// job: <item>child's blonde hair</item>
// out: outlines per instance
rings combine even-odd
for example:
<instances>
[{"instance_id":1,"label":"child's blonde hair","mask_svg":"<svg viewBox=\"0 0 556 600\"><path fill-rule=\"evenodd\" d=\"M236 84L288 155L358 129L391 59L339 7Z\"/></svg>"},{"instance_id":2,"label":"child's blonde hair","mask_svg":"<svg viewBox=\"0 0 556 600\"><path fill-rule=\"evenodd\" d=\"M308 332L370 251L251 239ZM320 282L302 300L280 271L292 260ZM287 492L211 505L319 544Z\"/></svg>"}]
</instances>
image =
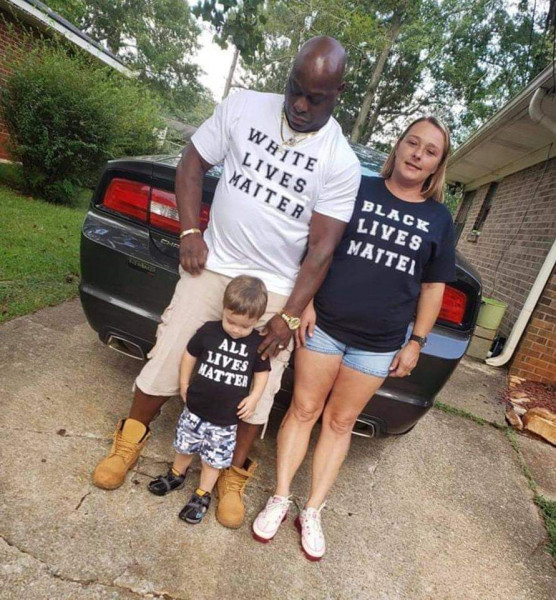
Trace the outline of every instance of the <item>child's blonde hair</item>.
<instances>
[{"instance_id":1,"label":"child's blonde hair","mask_svg":"<svg viewBox=\"0 0 556 600\"><path fill-rule=\"evenodd\" d=\"M245 315L252 319L258 319L265 313L268 300L268 295L266 287L263 281L255 277L245 275L241 275L234 278L227 286L224 294L223 303L223 307L230 310L234 313L240 315Z\"/></svg>"}]
</instances>

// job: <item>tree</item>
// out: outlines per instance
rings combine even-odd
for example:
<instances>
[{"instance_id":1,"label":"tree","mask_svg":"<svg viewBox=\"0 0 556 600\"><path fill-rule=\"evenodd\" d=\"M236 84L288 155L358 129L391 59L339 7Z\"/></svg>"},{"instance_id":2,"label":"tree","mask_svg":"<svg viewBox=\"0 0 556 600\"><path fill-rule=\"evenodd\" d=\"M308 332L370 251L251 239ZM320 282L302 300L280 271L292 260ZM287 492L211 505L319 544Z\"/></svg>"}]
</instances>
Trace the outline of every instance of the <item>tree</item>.
<instances>
[{"instance_id":1,"label":"tree","mask_svg":"<svg viewBox=\"0 0 556 600\"><path fill-rule=\"evenodd\" d=\"M163 96L170 107L183 109L196 103L204 90L197 80L199 69L193 62L192 57L198 47L197 41L200 30L194 19L187 3L182 0L49 0L49 6L108 48L138 74L139 79L146 82Z\"/></svg>"},{"instance_id":2,"label":"tree","mask_svg":"<svg viewBox=\"0 0 556 600\"><path fill-rule=\"evenodd\" d=\"M263 41L262 27L266 21L265 17L261 10L264 0L224 0L220 1L214 0L200 0L194 9L194 14L211 24L217 32L213 40L223 48L227 48L229 43L233 44L235 48L234 55L229 71L224 91L223 98L227 97L231 87L234 74L240 55L248 65L256 51L262 47Z\"/></svg>"},{"instance_id":3,"label":"tree","mask_svg":"<svg viewBox=\"0 0 556 600\"><path fill-rule=\"evenodd\" d=\"M546 28L547 2L521 1L517 11L508 9L508 3L502 0L327 0L272 0L266 7L265 45L247 67L247 84L263 90L279 92L283 90L292 59L302 43L314 35L332 35L342 42L348 52L347 86L336 114L345 131L350 132L352 141L382 143L396 136L409 118L427 112L438 114L452 127L456 141L462 140L539 72L548 62L550 55Z\"/></svg>"}]
</instances>

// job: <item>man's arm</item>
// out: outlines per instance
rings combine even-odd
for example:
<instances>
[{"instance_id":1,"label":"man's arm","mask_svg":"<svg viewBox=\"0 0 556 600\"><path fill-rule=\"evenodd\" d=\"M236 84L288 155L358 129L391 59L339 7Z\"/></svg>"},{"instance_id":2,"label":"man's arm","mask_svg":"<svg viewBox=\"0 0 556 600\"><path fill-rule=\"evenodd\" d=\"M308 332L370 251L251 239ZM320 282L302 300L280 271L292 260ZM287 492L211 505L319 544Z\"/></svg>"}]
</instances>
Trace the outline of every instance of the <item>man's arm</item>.
<instances>
[{"instance_id":1,"label":"man's arm","mask_svg":"<svg viewBox=\"0 0 556 600\"><path fill-rule=\"evenodd\" d=\"M314 212L310 225L308 250L302 263L292 292L283 310L287 315L299 317L324 280L330 266L335 248L339 243L347 225L345 222ZM268 356L272 357L279 353L280 346L285 347L289 343L292 333L283 319L278 315L274 315L263 330L265 337L258 350L264 357Z\"/></svg>"},{"instance_id":2,"label":"man's arm","mask_svg":"<svg viewBox=\"0 0 556 600\"><path fill-rule=\"evenodd\" d=\"M175 184L176 199L180 222L181 231L199 227L199 219L202 196L203 177L212 166L203 159L191 142L184 150L177 168ZM180 262L183 269L193 275L198 275L204 268L206 261L208 249L200 233L193 233L183 237L180 241Z\"/></svg>"}]
</instances>

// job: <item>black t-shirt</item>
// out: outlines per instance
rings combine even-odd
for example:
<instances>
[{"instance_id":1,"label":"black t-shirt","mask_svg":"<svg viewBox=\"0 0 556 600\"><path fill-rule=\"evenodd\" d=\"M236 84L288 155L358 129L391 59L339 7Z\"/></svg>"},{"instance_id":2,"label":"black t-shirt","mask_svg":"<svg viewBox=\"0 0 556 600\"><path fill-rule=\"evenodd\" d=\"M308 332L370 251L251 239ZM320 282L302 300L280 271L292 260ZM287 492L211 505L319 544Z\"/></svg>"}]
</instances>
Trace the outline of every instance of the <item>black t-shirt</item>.
<instances>
[{"instance_id":1,"label":"black t-shirt","mask_svg":"<svg viewBox=\"0 0 556 600\"><path fill-rule=\"evenodd\" d=\"M187 406L190 411L205 420L221 426L228 426L238 423L237 410L238 404L249 394L254 372L270 371L269 358L263 360L257 352L262 337L255 329L249 336L235 340L224 331L221 321L210 321L201 326L188 343L187 350L190 354L198 358L197 369L190 382L187 392Z\"/></svg>"},{"instance_id":2,"label":"black t-shirt","mask_svg":"<svg viewBox=\"0 0 556 600\"><path fill-rule=\"evenodd\" d=\"M324 282L315 297L317 324L321 329L339 341L358 348L378 352L387 352L399 349L403 343L408 326L414 316L422 282L449 282L455 280L455 248L453 220L445 206L430 198L418 203L407 202L396 197L387 188L382 177L363 177L351 220L337 249L330 269Z\"/></svg>"}]
</instances>

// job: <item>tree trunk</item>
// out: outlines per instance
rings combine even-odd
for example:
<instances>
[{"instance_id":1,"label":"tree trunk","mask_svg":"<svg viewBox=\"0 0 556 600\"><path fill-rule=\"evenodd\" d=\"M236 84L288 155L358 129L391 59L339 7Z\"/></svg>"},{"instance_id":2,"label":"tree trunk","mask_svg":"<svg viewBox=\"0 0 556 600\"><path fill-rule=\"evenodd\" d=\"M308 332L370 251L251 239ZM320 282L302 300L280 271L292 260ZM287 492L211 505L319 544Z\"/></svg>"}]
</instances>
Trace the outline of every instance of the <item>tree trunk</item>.
<instances>
[{"instance_id":1,"label":"tree trunk","mask_svg":"<svg viewBox=\"0 0 556 600\"><path fill-rule=\"evenodd\" d=\"M227 97L230 91L232 83L234 73L237 65L239 54L239 50L236 46L234 53L233 59L228 74L222 99L223 101Z\"/></svg>"},{"instance_id":2,"label":"tree trunk","mask_svg":"<svg viewBox=\"0 0 556 600\"><path fill-rule=\"evenodd\" d=\"M366 128L364 139L361 143L367 144L371 137L374 132L382 107L382 98L377 103L372 113Z\"/></svg>"},{"instance_id":3,"label":"tree trunk","mask_svg":"<svg viewBox=\"0 0 556 600\"><path fill-rule=\"evenodd\" d=\"M359 113L356 120L351 133L350 138L353 143L359 142L367 118L379 83L386 64L386 62L400 32L402 19L402 12L395 12L389 36L386 40L375 66Z\"/></svg>"}]
</instances>

